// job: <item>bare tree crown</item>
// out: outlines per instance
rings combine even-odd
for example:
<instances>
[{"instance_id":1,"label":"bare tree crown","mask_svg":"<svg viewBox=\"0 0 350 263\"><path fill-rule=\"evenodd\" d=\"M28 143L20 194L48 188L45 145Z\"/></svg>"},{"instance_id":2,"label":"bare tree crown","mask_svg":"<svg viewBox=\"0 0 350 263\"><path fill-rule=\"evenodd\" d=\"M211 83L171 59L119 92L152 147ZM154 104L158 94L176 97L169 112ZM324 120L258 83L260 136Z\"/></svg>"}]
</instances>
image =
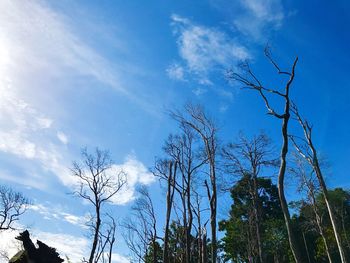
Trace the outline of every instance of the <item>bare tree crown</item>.
<instances>
[{"instance_id":1,"label":"bare tree crown","mask_svg":"<svg viewBox=\"0 0 350 263\"><path fill-rule=\"evenodd\" d=\"M31 202L21 193L15 191L8 187L4 186L0 186L0 231L5 230L11 229L15 229L14 224L19 218L27 209Z\"/></svg>"},{"instance_id":2,"label":"bare tree crown","mask_svg":"<svg viewBox=\"0 0 350 263\"><path fill-rule=\"evenodd\" d=\"M86 148L82 150L82 162L73 162L72 173L78 180L78 190L75 191L74 194L90 202L94 205L98 205L99 206L110 199L119 192L126 183L126 175L124 171L115 171L112 166L112 161L109 152L96 148L93 154L88 152Z\"/></svg>"}]
</instances>

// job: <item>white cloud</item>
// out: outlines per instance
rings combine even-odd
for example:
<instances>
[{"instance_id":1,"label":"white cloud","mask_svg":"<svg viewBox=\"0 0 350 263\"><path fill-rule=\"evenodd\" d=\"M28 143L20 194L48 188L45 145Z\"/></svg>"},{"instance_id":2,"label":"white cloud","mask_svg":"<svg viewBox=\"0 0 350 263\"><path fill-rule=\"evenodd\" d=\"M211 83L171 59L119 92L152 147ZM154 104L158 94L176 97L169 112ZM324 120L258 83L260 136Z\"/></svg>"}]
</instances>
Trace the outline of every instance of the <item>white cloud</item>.
<instances>
[{"instance_id":1,"label":"white cloud","mask_svg":"<svg viewBox=\"0 0 350 263\"><path fill-rule=\"evenodd\" d=\"M88 215L82 216L75 215L67 212L62 209L61 207L56 205L54 206L50 204L46 205L42 204L38 203L40 204L29 205L28 209L40 214L41 215L47 220L58 220L63 221L70 224L78 226L85 229L87 228L86 223L89 219Z\"/></svg>"},{"instance_id":2,"label":"white cloud","mask_svg":"<svg viewBox=\"0 0 350 263\"><path fill-rule=\"evenodd\" d=\"M213 86L213 83L211 79L211 73L224 70L236 64L240 61L251 58L247 49L239 43L237 39L230 37L227 33L216 28L212 28L196 24L186 18L174 14L171 18L175 36L177 37L177 43L180 55L185 65L180 68L178 67L170 66L167 71L170 78L177 79L183 79L185 73L199 84L206 86Z\"/></svg>"},{"instance_id":3,"label":"white cloud","mask_svg":"<svg viewBox=\"0 0 350 263\"><path fill-rule=\"evenodd\" d=\"M153 174L147 169L143 163L136 159L136 157L132 155L128 155L124 163L120 165L114 165L113 169L119 171L121 170L125 172L127 177L127 182L125 186L113 197L111 201L116 204L121 205L126 204L135 199L135 187L139 184L148 185L154 182L155 178Z\"/></svg>"},{"instance_id":4,"label":"white cloud","mask_svg":"<svg viewBox=\"0 0 350 263\"><path fill-rule=\"evenodd\" d=\"M60 131L57 132L57 137L62 143L66 145L68 142L68 138L66 134Z\"/></svg>"},{"instance_id":5,"label":"white cloud","mask_svg":"<svg viewBox=\"0 0 350 263\"><path fill-rule=\"evenodd\" d=\"M71 181L60 147L52 142L51 135L57 133L52 126L53 120L46 116L24 100L21 97L18 91L12 87L11 82L5 81L0 82L0 124L1 128L0 135L0 151L13 155L19 158L23 158L33 161L40 166L42 172L51 172L61 179L66 185ZM42 182L38 181L38 188L42 188ZM36 177L36 174L31 174L30 177ZM26 181L18 180L19 183L23 183Z\"/></svg>"},{"instance_id":6,"label":"white cloud","mask_svg":"<svg viewBox=\"0 0 350 263\"><path fill-rule=\"evenodd\" d=\"M197 96L199 96L206 93L207 91L208 90L198 87L192 90L192 92Z\"/></svg>"},{"instance_id":7,"label":"white cloud","mask_svg":"<svg viewBox=\"0 0 350 263\"><path fill-rule=\"evenodd\" d=\"M176 80L184 80L184 73L185 75L184 69L183 67L176 63L174 63L168 67L166 71L169 77L170 78Z\"/></svg>"},{"instance_id":8,"label":"white cloud","mask_svg":"<svg viewBox=\"0 0 350 263\"><path fill-rule=\"evenodd\" d=\"M233 22L235 26L242 34L247 35L251 37L256 40L266 40L266 33L274 29L278 29L282 24L283 20L285 17L282 4L280 0L241 0L239 1L241 9L236 15Z\"/></svg>"},{"instance_id":9,"label":"white cloud","mask_svg":"<svg viewBox=\"0 0 350 263\"><path fill-rule=\"evenodd\" d=\"M1 15L0 20L1 29L0 34L0 124L0 151L5 153L12 158L31 160L24 162L18 162L18 168L23 168L23 175L18 175L12 180L22 184L30 182L30 186L42 189L43 185L52 179L48 174L55 174L64 185L72 185L75 181L68 169L70 164L69 153L64 145L68 143L69 133L56 129L65 125L58 120L50 117L50 112L60 111L65 107L55 107L42 99L55 100L54 96L59 93L64 95L67 82L72 87L75 80L90 79L113 88L148 110L152 110L147 103L138 98L134 97L134 93L125 90L120 80L121 70L130 66L125 62L123 66L114 64L89 45L74 25L77 26L76 21L52 9L48 3L38 0L31 0L23 2L19 0L2 0L0 4ZM56 85L61 81L65 85ZM31 174L26 168L31 168ZM137 71L135 66L133 73ZM22 176L27 178L21 180ZM33 184L37 180L37 185Z\"/></svg>"},{"instance_id":10,"label":"white cloud","mask_svg":"<svg viewBox=\"0 0 350 263\"><path fill-rule=\"evenodd\" d=\"M221 105L219 109L220 112L222 113L226 112L229 106L225 104L226 105Z\"/></svg>"},{"instance_id":11,"label":"white cloud","mask_svg":"<svg viewBox=\"0 0 350 263\"><path fill-rule=\"evenodd\" d=\"M9 230L7 231L1 231L0 234L0 251L6 253L6 256L10 258L16 254L21 248L21 244L14 238L19 235L17 231ZM0 257L0 263L6 263L9 261L4 258Z\"/></svg>"},{"instance_id":12,"label":"white cloud","mask_svg":"<svg viewBox=\"0 0 350 263\"><path fill-rule=\"evenodd\" d=\"M194 24L188 19L176 15L172 15L173 27L175 28L174 32L178 37L177 41L180 55L187 64L190 71L199 74L203 74L214 69L226 67L237 62L237 61L246 59L250 56L246 48L237 42L237 41L218 29L203 26Z\"/></svg>"},{"instance_id":13,"label":"white cloud","mask_svg":"<svg viewBox=\"0 0 350 263\"><path fill-rule=\"evenodd\" d=\"M32 78L39 78L38 73L44 79L61 75L72 69L77 73L94 78L121 91L124 91L119 84L116 72L112 72L108 61L98 54L78 37L69 25L69 21L67 17L55 12L42 2L33 0L24 2L16 0L5 0L0 2L0 9L3 10L0 20L1 27L0 40L0 53L4 58L0 65L0 71L7 71L13 77L18 76Z\"/></svg>"}]
</instances>

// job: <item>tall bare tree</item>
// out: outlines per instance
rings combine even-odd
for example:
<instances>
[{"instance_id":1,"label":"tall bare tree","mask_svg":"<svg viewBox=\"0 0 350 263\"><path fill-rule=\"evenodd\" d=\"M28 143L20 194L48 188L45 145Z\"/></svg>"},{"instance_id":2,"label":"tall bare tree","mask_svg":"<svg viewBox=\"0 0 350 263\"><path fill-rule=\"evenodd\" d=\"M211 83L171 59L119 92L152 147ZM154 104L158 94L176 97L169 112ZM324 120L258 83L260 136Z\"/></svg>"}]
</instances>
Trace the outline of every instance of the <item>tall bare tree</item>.
<instances>
[{"instance_id":1,"label":"tall bare tree","mask_svg":"<svg viewBox=\"0 0 350 263\"><path fill-rule=\"evenodd\" d=\"M206 236L206 226L208 222L208 220L203 224L202 212L203 212L209 209L207 208L202 208L201 203L202 198L196 190L193 190L194 195L194 199L195 201L191 204L193 213L195 216L197 223L198 224L194 226L197 228L197 235L198 257L198 263L207 263L208 261L207 256L206 258L207 253Z\"/></svg>"},{"instance_id":2,"label":"tall bare tree","mask_svg":"<svg viewBox=\"0 0 350 263\"><path fill-rule=\"evenodd\" d=\"M314 228L315 224L317 229L324 243L327 256L330 263L333 263L330 251L330 246L328 241L326 235L324 228L322 224L322 215L317 203L316 197L319 192L319 186L315 180L313 171L310 172L305 166L305 160L300 159L303 157L296 156L295 161L295 167L291 168L292 173L299 178L299 186L298 188L299 192L306 192L308 202L311 206L314 214L315 222L309 227ZM306 243L304 235L303 237L305 243Z\"/></svg>"},{"instance_id":3,"label":"tall bare tree","mask_svg":"<svg viewBox=\"0 0 350 263\"><path fill-rule=\"evenodd\" d=\"M112 257L113 253L112 252L115 241L116 228L117 226L114 218L108 214L105 215L109 218L109 222L104 224L106 229L105 231L102 231L103 225L102 225L99 238L97 247L96 252L95 262L108 263L106 262L111 263L112 261Z\"/></svg>"},{"instance_id":4,"label":"tall bare tree","mask_svg":"<svg viewBox=\"0 0 350 263\"><path fill-rule=\"evenodd\" d=\"M290 118L290 108L291 104L290 95L290 89L295 77L295 71L298 60L298 57L296 57L290 70L285 71L281 69L279 65L274 61L268 48L266 48L265 53L266 57L277 71L279 75L285 76L288 78L283 88L284 89L272 89L265 86L252 71L248 62L243 63L241 66L241 72L231 71L228 72L228 78L237 81L242 84L244 89L252 90L258 93L262 99L266 107L269 114L282 121L281 133L282 137L282 141L280 157L280 165L278 175L278 192L287 230L290 245L295 261L298 263L302 262L302 257L294 231L291 223L290 214L285 196L284 182L287 164L287 158L289 142L288 137L288 126ZM279 112L271 105L269 95L276 96L283 101L284 107L283 111Z\"/></svg>"},{"instance_id":5,"label":"tall bare tree","mask_svg":"<svg viewBox=\"0 0 350 263\"><path fill-rule=\"evenodd\" d=\"M192 190L194 186L195 176L199 168L200 168L207 162L207 158L203 157L195 143L196 139L195 134L192 128L187 126L182 126L182 132L180 135L170 136L166 143L165 150L166 152L177 164L180 176L174 182L174 187L180 197L182 205L182 212L183 225L185 232L185 239L186 247L185 252L186 262L188 263L192 262L191 255L191 234L193 223L192 198L193 197Z\"/></svg>"},{"instance_id":6,"label":"tall bare tree","mask_svg":"<svg viewBox=\"0 0 350 263\"><path fill-rule=\"evenodd\" d=\"M346 258L344 249L342 245L341 235L341 231L337 225L336 220L335 213L333 208L330 202L329 197L328 190L324 179L319 160L317 151L315 146L313 142L312 135L313 128L308 121L301 117L301 116L296 105L293 103L291 108L296 118L303 130L304 138L297 137L292 135L289 136L291 139L298 153L307 161L314 171L318 180L321 190L325 202L332 226L336 240L342 263L346 263ZM301 145L297 140L301 141Z\"/></svg>"},{"instance_id":7,"label":"tall bare tree","mask_svg":"<svg viewBox=\"0 0 350 263\"><path fill-rule=\"evenodd\" d=\"M249 181L248 183L249 187L249 192L251 197L253 209L252 214L253 218L251 219L253 231L252 235L254 236L252 244L252 251L255 257L257 253L260 263L264 262L264 258L263 251L261 233L262 235L261 226L261 217L260 219L261 209L259 201L258 184L258 177L262 169L267 167L276 166L278 162L273 155L273 148L271 145L270 139L264 134L262 134L255 136L250 140L248 139L241 133L237 142L228 144L226 147L223 147L222 154L225 160L225 165L227 172L236 176L243 177L248 175Z\"/></svg>"},{"instance_id":8,"label":"tall bare tree","mask_svg":"<svg viewBox=\"0 0 350 263\"><path fill-rule=\"evenodd\" d=\"M10 188L5 186L0 186L0 232L5 230L14 229L14 223L19 220L19 218L27 209L31 202L21 193L17 192Z\"/></svg>"},{"instance_id":9,"label":"tall bare tree","mask_svg":"<svg viewBox=\"0 0 350 263\"><path fill-rule=\"evenodd\" d=\"M209 178L210 186L207 182L208 195L210 208L211 243L211 262L217 262L217 238L216 234L217 224L217 166L216 168L217 160L217 150L218 146L217 135L217 131L218 129L214 121L207 115L202 107L197 105L187 104L184 109L184 113L180 112L172 112L172 117L180 123L184 127L188 127L194 130L200 137L202 141L208 165L209 165Z\"/></svg>"},{"instance_id":10,"label":"tall bare tree","mask_svg":"<svg viewBox=\"0 0 350 263\"><path fill-rule=\"evenodd\" d=\"M166 215L165 220L164 237L163 244L164 242L163 255L163 263L169 263L169 231L171 214L173 205L175 190L175 185L177 166L177 162L166 160L157 160L153 174L166 182Z\"/></svg>"},{"instance_id":11,"label":"tall bare tree","mask_svg":"<svg viewBox=\"0 0 350 263\"><path fill-rule=\"evenodd\" d=\"M93 206L94 210L93 219L90 225L93 235L92 245L88 261L90 263L96 263L99 259L99 255L96 253L102 236L101 229L102 223L102 209L105 204L110 201L112 197L116 195L123 187L126 183L126 174L122 171L114 171L112 168L112 161L108 152L109 151L103 151L97 148L93 153L89 153L86 148L82 150L82 160L79 162L74 162L71 170L73 175L78 180L77 190L73 192L74 195L87 201ZM105 244L103 241L101 244Z\"/></svg>"},{"instance_id":12,"label":"tall bare tree","mask_svg":"<svg viewBox=\"0 0 350 263\"><path fill-rule=\"evenodd\" d=\"M149 248L152 248L152 263L158 263L158 253L157 240L160 238L157 233L157 220L152 199L146 186L141 186L136 189L139 195L132 207L132 218L126 218L121 225L125 230L123 234L124 239L127 245L133 254L136 262L146 262L146 257L150 252Z\"/></svg>"}]
</instances>

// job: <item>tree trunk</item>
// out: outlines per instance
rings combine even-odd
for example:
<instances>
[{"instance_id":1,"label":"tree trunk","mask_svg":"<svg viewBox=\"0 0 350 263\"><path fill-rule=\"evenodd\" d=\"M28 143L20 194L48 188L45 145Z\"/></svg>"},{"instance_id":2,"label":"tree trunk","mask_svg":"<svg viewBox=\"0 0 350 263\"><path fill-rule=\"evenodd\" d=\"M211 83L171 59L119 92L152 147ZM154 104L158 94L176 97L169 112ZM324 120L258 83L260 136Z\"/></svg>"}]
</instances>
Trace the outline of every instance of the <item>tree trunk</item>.
<instances>
[{"instance_id":1,"label":"tree trunk","mask_svg":"<svg viewBox=\"0 0 350 263\"><path fill-rule=\"evenodd\" d=\"M311 263L310 254L309 256L309 251L306 240L304 232L302 230L302 235L304 243L304 245L305 247L308 260L309 263Z\"/></svg>"},{"instance_id":2,"label":"tree trunk","mask_svg":"<svg viewBox=\"0 0 350 263\"><path fill-rule=\"evenodd\" d=\"M198 235L198 263L202 263L202 236L201 231L199 226Z\"/></svg>"},{"instance_id":3,"label":"tree trunk","mask_svg":"<svg viewBox=\"0 0 350 263\"><path fill-rule=\"evenodd\" d=\"M209 165L210 173L209 175L211 184L211 192L210 192L208 184L206 183L208 198L209 198L210 212L211 239L211 259L212 263L216 263L217 261L217 243L216 232L217 202L217 192L216 179L215 156L215 148L213 144L214 144L214 137L210 142L208 138L203 137L204 143L205 143L206 153L209 161Z\"/></svg>"},{"instance_id":4,"label":"tree trunk","mask_svg":"<svg viewBox=\"0 0 350 263\"><path fill-rule=\"evenodd\" d=\"M155 237L154 236L152 241L153 249L153 263L157 263L157 249Z\"/></svg>"},{"instance_id":5,"label":"tree trunk","mask_svg":"<svg viewBox=\"0 0 350 263\"><path fill-rule=\"evenodd\" d=\"M216 263L217 255L217 247L216 228L216 222L217 206L217 202L216 183L214 178L213 183L214 183L212 191L212 196L210 202L211 213L210 217L211 233L211 237L212 247L211 251L212 253L211 258L213 263Z\"/></svg>"},{"instance_id":6,"label":"tree trunk","mask_svg":"<svg viewBox=\"0 0 350 263\"><path fill-rule=\"evenodd\" d=\"M335 215L332 207L329 201L328 191L325 183L323 177L317 158L318 157L314 157L313 163L314 169L318 178L323 195L329 215L334 232L336 240L342 263L346 263L346 259L344 250L343 249L341 242L341 237L340 232L337 226L336 221ZM314 156L316 156L316 152L313 148Z\"/></svg>"},{"instance_id":7,"label":"tree trunk","mask_svg":"<svg viewBox=\"0 0 350 263\"><path fill-rule=\"evenodd\" d=\"M315 214L316 222L318 229L324 243L326 252L329 262L330 263L332 263L332 258L330 252L328 243L322 226L321 221L321 217L319 213L319 211L316 205L316 201L314 192L313 191L309 194L311 194L312 202L312 206Z\"/></svg>"},{"instance_id":8,"label":"tree trunk","mask_svg":"<svg viewBox=\"0 0 350 263\"><path fill-rule=\"evenodd\" d=\"M198 235L198 263L203 263L202 260L203 255L202 252L202 233L201 216L200 206L197 198L197 212L195 212L195 214L197 217ZM198 196L197 197L198 199Z\"/></svg>"},{"instance_id":9,"label":"tree trunk","mask_svg":"<svg viewBox=\"0 0 350 263\"><path fill-rule=\"evenodd\" d=\"M204 230L203 232L202 245L201 250L202 248L202 263L208 263L207 246L207 238L206 229L202 229Z\"/></svg>"},{"instance_id":10,"label":"tree trunk","mask_svg":"<svg viewBox=\"0 0 350 263\"><path fill-rule=\"evenodd\" d=\"M326 253L329 260L329 263L332 263L332 259L329 248L327 240L323 230L321 226L320 233L320 234L324 242Z\"/></svg>"},{"instance_id":11,"label":"tree trunk","mask_svg":"<svg viewBox=\"0 0 350 263\"><path fill-rule=\"evenodd\" d=\"M172 173L172 162L170 162L169 167L169 172L167 189L166 204L166 219L165 228L164 241L163 262L165 263L169 263L169 231L170 219L174 194L174 189L176 169L176 164L175 162L174 172L174 176Z\"/></svg>"},{"instance_id":12,"label":"tree trunk","mask_svg":"<svg viewBox=\"0 0 350 263\"><path fill-rule=\"evenodd\" d=\"M257 177L255 169L254 168L253 177L253 199L252 197L253 204L255 224L256 234L258 250L259 259L260 263L263 263L263 256L261 240L260 223L259 211L258 196L258 192Z\"/></svg>"},{"instance_id":13,"label":"tree trunk","mask_svg":"<svg viewBox=\"0 0 350 263\"><path fill-rule=\"evenodd\" d=\"M187 184L187 201L188 219L188 223L186 229L186 261L187 263L191 263L191 232L193 220L193 216L191 208L191 194L190 188L191 190L191 183L190 185L191 179L191 175L192 174L188 173Z\"/></svg>"},{"instance_id":14,"label":"tree trunk","mask_svg":"<svg viewBox=\"0 0 350 263\"><path fill-rule=\"evenodd\" d=\"M342 203L342 209L341 213L342 221L341 219L342 223L342 227L344 234L345 240L348 248L350 248L350 245L346 229L345 225L344 216L345 212L344 211L344 203Z\"/></svg>"},{"instance_id":15,"label":"tree trunk","mask_svg":"<svg viewBox=\"0 0 350 263\"><path fill-rule=\"evenodd\" d=\"M97 246L99 235L99 231L101 223L100 212L100 208L98 204L96 204L96 219L93 243L92 246L89 259L89 263L93 263L94 261L95 254ZM97 199L96 197L96 201L97 203Z\"/></svg>"},{"instance_id":16,"label":"tree trunk","mask_svg":"<svg viewBox=\"0 0 350 263\"><path fill-rule=\"evenodd\" d=\"M299 247L291 224L290 215L287 202L285 197L284 190L284 182L286 167L286 159L288 151L288 123L290 116L289 110L290 108L290 104L288 97L288 93L286 97L286 102L282 125L282 132L283 140L281 152L281 160L280 167L278 175L278 192L282 210L284 217L288 235L289 241L293 256L296 262L297 263L301 263L302 259Z\"/></svg>"}]
</instances>

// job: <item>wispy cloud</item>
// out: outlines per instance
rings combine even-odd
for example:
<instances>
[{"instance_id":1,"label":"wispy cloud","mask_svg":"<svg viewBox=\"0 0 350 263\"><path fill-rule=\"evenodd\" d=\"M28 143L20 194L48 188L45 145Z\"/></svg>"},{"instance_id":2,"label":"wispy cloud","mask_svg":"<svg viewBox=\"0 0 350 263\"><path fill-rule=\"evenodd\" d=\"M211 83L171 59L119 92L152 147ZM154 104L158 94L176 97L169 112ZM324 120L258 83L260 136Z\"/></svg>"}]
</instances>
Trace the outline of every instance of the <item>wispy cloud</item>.
<instances>
[{"instance_id":1,"label":"wispy cloud","mask_svg":"<svg viewBox=\"0 0 350 263\"><path fill-rule=\"evenodd\" d=\"M56 77L66 73L69 69L83 76L91 77L120 91L125 92L119 82L117 72L110 70L114 67L102 56L80 39L69 24L68 18L54 11L42 2L32 0L23 2L16 0L5 0L0 2L0 7L3 11L0 20L2 27L0 35L0 53L3 58L0 66L1 72L6 71L12 77L18 77L31 79L36 78L40 74L42 78Z\"/></svg>"},{"instance_id":2,"label":"wispy cloud","mask_svg":"<svg viewBox=\"0 0 350 263\"><path fill-rule=\"evenodd\" d=\"M68 137L65 133L61 131L57 131L57 137L62 143L66 145L68 142Z\"/></svg>"},{"instance_id":3,"label":"wispy cloud","mask_svg":"<svg viewBox=\"0 0 350 263\"><path fill-rule=\"evenodd\" d=\"M172 15L172 23L177 40L180 55L186 63L189 70L195 73L205 73L219 67L226 67L239 60L247 59L250 55L246 48L240 44L234 39L230 37L224 32L218 29L195 24L190 20L177 15Z\"/></svg>"},{"instance_id":4,"label":"wispy cloud","mask_svg":"<svg viewBox=\"0 0 350 263\"><path fill-rule=\"evenodd\" d=\"M266 41L266 37L268 33L281 27L285 16L281 0L239 0L240 8L235 17L233 21L235 27L243 34L250 37L251 40L261 40Z\"/></svg>"},{"instance_id":5,"label":"wispy cloud","mask_svg":"<svg viewBox=\"0 0 350 263\"><path fill-rule=\"evenodd\" d=\"M175 64L171 64L166 70L168 77L175 80L185 80L184 75L185 75L185 71L183 67L177 63L173 63Z\"/></svg>"},{"instance_id":6,"label":"wispy cloud","mask_svg":"<svg viewBox=\"0 0 350 263\"><path fill-rule=\"evenodd\" d=\"M65 222L86 229L87 227L86 223L88 222L89 218L87 214L83 216L75 215L71 213L69 213L65 211L59 206L57 204L55 205L50 204L46 205L42 204L38 203L40 204L35 204L28 207L28 209L35 212L40 214L44 219L49 220L57 220Z\"/></svg>"},{"instance_id":7,"label":"wispy cloud","mask_svg":"<svg viewBox=\"0 0 350 263\"><path fill-rule=\"evenodd\" d=\"M55 10L45 1L31 0L23 2L19 0L5 0L0 2L0 8L2 12L0 18L1 29L0 34L0 79L4 77L12 82L11 88L20 89L26 94L30 90L31 95L49 92L53 93L58 90L63 90L68 87L91 86L91 82L99 86L109 87L143 110L151 114L157 115L154 104L141 94L133 91L131 83L137 84L138 77L147 75L149 71L142 69L133 61L132 56L118 60L113 60L103 52L104 48L112 44L116 52L121 51L124 55L130 51L128 45L118 39L118 45L114 45L115 32L110 31L108 40L102 37L92 40L80 29L86 25L82 21L69 17L62 12ZM91 25L92 34L100 35L101 29L95 33L95 27ZM89 43L99 40L99 48Z\"/></svg>"},{"instance_id":8,"label":"wispy cloud","mask_svg":"<svg viewBox=\"0 0 350 263\"><path fill-rule=\"evenodd\" d=\"M192 90L192 92L197 96L199 96L204 94L208 91L207 90L200 87L198 87Z\"/></svg>"},{"instance_id":9,"label":"wispy cloud","mask_svg":"<svg viewBox=\"0 0 350 263\"><path fill-rule=\"evenodd\" d=\"M10 158L17 158L26 162L17 162L20 167L25 163L32 167L30 175L22 166L26 179L22 181L18 174L13 178L11 173L1 174L0 177L42 189L53 173L65 186L73 185L75 181L68 169L71 161L71 157L66 146L69 142L70 132L63 129L59 119L50 117L51 105L36 104L37 98L44 94L52 93L52 98L58 89L65 89L55 84L55 80L69 81L84 78L112 88L141 106L147 108L147 103L125 89L120 78L121 72L120 67L106 58L93 48L76 32L71 20L62 14L55 11L43 1L30 0L24 2L16 0L5 0L0 2L0 8L2 12L0 19L1 28L0 33L0 112L0 151ZM60 105L60 110L65 105ZM44 114L42 109L47 109Z\"/></svg>"},{"instance_id":10,"label":"wispy cloud","mask_svg":"<svg viewBox=\"0 0 350 263\"><path fill-rule=\"evenodd\" d=\"M23 159L32 160L32 166L40 166L41 171L27 176L32 177L49 172L55 175L66 185L73 183L68 170L67 151L61 147L68 143L68 135L63 130L57 130L56 121L39 110L47 108L51 110L50 105L40 105L40 109L34 104L35 97L50 91L53 95L55 89L59 89L52 80L76 77L84 77L93 79L122 93L127 93L120 83L118 75L112 64L92 48L88 46L84 40L79 37L70 25L68 18L50 9L44 2L32 0L24 2L16 0L5 0L0 2L0 8L2 12L0 19L1 28L0 33L0 90L1 94L0 101L0 151ZM42 187L42 184L38 183L37 188ZM22 182L17 177L17 182Z\"/></svg>"},{"instance_id":11,"label":"wispy cloud","mask_svg":"<svg viewBox=\"0 0 350 263\"><path fill-rule=\"evenodd\" d=\"M64 159L61 153L61 143L56 143L51 137L57 132L53 126L53 120L45 115L21 98L19 92L15 89L11 87L11 82L2 81L0 87L1 96L0 99L0 123L1 127L0 136L1 140L0 145L0 151L13 155L21 159L25 159L36 162L40 166L43 173L50 172L59 177L61 181L67 184L71 180L65 165ZM37 188L42 187L42 182L38 181ZM18 182L25 182L19 179ZM33 174L29 176L37 176Z\"/></svg>"}]
</instances>

